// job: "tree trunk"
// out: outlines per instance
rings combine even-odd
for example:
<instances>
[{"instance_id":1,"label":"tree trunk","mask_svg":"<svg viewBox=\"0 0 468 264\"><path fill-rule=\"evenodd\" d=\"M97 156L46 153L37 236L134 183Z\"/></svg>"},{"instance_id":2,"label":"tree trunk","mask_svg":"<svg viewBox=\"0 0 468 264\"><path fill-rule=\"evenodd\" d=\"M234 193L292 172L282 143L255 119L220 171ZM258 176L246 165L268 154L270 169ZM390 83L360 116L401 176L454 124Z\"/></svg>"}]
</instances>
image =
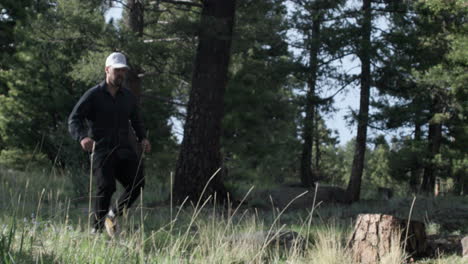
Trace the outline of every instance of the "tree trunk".
<instances>
[{"instance_id":1,"label":"tree trunk","mask_svg":"<svg viewBox=\"0 0 468 264\"><path fill-rule=\"evenodd\" d=\"M457 172L454 177L455 179L455 185L454 189L455 195L463 196L468 194L468 177L466 174L466 173L461 172Z\"/></svg>"},{"instance_id":2,"label":"tree trunk","mask_svg":"<svg viewBox=\"0 0 468 264\"><path fill-rule=\"evenodd\" d=\"M320 129L319 122L320 122L319 109L318 107L315 107L315 132L314 138L315 144L315 168L316 172L320 172L320 161L321 157L320 142L321 137L320 136L320 132L319 127ZM316 177L318 176L320 175L316 175Z\"/></svg>"},{"instance_id":3,"label":"tree trunk","mask_svg":"<svg viewBox=\"0 0 468 264\"><path fill-rule=\"evenodd\" d=\"M421 163L418 158L417 160L412 160L412 165L411 167L409 185L412 192L413 193L418 193L419 191L420 184L421 178L421 173L422 171L420 167L421 167ZM420 123L416 121L415 124L415 130L414 141L416 142L420 142L421 138L421 125Z\"/></svg>"},{"instance_id":4,"label":"tree trunk","mask_svg":"<svg viewBox=\"0 0 468 264\"><path fill-rule=\"evenodd\" d=\"M144 7L142 1L143 0L127 0L128 14L127 21L127 25L130 29L132 32L136 33L138 37L142 37L143 36L144 24Z\"/></svg>"},{"instance_id":5,"label":"tree trunk","mask_svg":"<svg viewBox=\"0 0 468 264\"><path fill-rule=\"evenodd\" d=\"M440 123L433 122L430 119L429 123L428 142L428 155L426 163L424 168L423 179L421 188L423 192L428 193L434 193L437 166L434 161L435 156L440 153L440 149L442 141L442 124ZM436 114L441 112L439 100L436 96L432 101L430 109L431 116L434 117Z\"/></svg>"},{"instance_id":6,"label":"tree trunk","mask_svg":"<svg viewBox=\"0 0 468 264\"><path fill-rule=\"evenodd\" d=\"M348 245L351 249L355 263L369 264L378 263L387 255L391 253L402 252L403 248L410 254L414 256L421 256L426 253L427 243L424 223L415 221L410 221L406 242L405 246L406 229L409 223L405 220L402 220L390 215L374 214L362 214L358 216L354 230Z\"/></svg>"},{"instance_id":7,"label":"tree trunk","mask_svg":"<svg viewBox=\"0 0 468 264\"><path fill-rule=\"evenodd\" d=\"M187 111L187 116L184 127L184 135L177 163L174 185L174 197L180 203L187 198L196 202L199 198L203 199L216 192L218 198L224 199L227 193L221 178L221 173L217 174L208 185L208 181L215 172L223 166L220 148L221 125L224 113L224 94L227 81L227 75L230 56L230 51L235 12L235 0L220 1L214 0L204 0L200 24L199 41L195 61L190 94ZM202 192L205 186L207 187L203 197Z\"/></svg>"},{"instance_id":8,"label":"tree trunk","mask_svg":"<svg viewBox=\"0 0 468 264\"><path fill-rule=\"evenodd\" d=\"M127 3L128 11L126 19L126 25L131 31L135 33L138 38L142 38L144 27L144 9L141 0L128 0ZM142 72L139 66L131 62L133 58L127 58L128 62L131 66L127 76L127 86L130 91L137 97L138 103L140 103L141 93L141 86L142 86L140 77L137 75ZM142 153L142 148L140 144L138 144L137 139L132 127L129 124L129 141L133 148L138 154L140 156Z\"/></svg>"},{"instance_id":9,"label":"tree trunk","mask_svg":"<svg viewBox=\"0 0 468 264\"><path fill-rule=\"evenodd\" d=\"M360 195L361 181L363 172L366 147L368 122L371 78L370 68L371 38L372 15L371 10L371 0L364 0L362 9L364 15L362 23L360 50L358 55L361 61L361 74L360 79L361 83L360 104L358 119L358 125L354 156L350 180L347 189L347 194L350 202L354 202L360 200Z\"/></svg>"},{"instance_id":10,"label":"tree trunk","mask_svg":"<svg viewBox=\"0 0 468 264\"><path fill-rule=\"evenodd\" d=\"M138 76L138 66L134 65L132 65L132 67L129 71L127 77L128 89L136 96L138 104L142 103L141 102L140 97L141 99L141 80ZM133 129L129 123L129 140L130 144L134 150L135 150L139 157L142 155L142 146L138 143L136 135Z\"/></svg>"},{"instance_id":11,"label":"tree trunk","mask_svg":"<svg viewBox=\"0 0 468 264\"><path fill-rule=\"evenodd\" d=\"M313 131L315 118L316 96L315 91L317 75L318 75L318 57L320 46L320 36L321 16L317 15L313 20L311 37L309 66L310 70L309 74L308 83L309 89L307 93L306 99L305 116L303 130L303 148L301 158L301 182L305 187L309 187L313 186L315 180L312 171L312 163L313 137Z\"/></svg>"},{"instance_id":12,"label":"tree trunk","mask_svg":"<svg viewBox=\"0 0 468 264\"><path fill-rule=\"evenodd\" d=\"M440 148L442 139L442 124L430 124L429 127L428 139L429 143L428 145L429 149L429 157L426 165L424 169L423 179L422 186L422 191L426 193L430 193L434 190L436 174L437 167L433 160L436 155L440 152Z\"/></svg>"}]
</instances>

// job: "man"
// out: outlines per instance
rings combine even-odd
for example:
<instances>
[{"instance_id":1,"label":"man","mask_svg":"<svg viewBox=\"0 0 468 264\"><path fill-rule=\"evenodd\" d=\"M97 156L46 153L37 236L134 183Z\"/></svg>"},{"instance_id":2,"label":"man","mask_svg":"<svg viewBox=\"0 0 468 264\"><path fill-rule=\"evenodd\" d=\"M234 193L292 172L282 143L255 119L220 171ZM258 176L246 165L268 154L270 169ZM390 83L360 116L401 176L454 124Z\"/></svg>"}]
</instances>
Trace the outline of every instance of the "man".
<instances>
[{"instance_id":1,"label":"man","mask_svg":"<svg viewBox=\"0 0 468 264\"><path fill-rule=\"evenodd\" d=\"M129 140L129 121L133 128L138 140L141 144L143 151L149 152L151 148L149 141L145 138L144 128L140 116L136 97L127 89L123 87L128 68L125 56L121 53L115 52L108 56L105 66L106 77L105 81L90 89L83 95L75 106L68 120L69 130L73 138L79 142L83 150L93 153L93 175L96 181L97 187L94 204L93 221L93 233L101 232L104 226L111 237L115 235L116 229L116 218L137 199L144 184L144 178L137 153L132 147ZM116 180L120 181L125 189L115 205L110 208L112 195L116 190Z\"/></svg>"}]
</instances>

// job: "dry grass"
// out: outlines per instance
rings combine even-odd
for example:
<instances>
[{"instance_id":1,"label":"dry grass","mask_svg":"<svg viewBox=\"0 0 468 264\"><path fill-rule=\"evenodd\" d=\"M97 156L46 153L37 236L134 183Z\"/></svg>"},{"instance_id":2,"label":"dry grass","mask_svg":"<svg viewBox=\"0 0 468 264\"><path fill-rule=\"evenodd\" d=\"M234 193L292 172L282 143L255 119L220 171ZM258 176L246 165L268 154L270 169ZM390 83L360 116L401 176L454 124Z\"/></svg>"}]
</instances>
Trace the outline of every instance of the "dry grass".
<instances>
[{"instance_id":1,"label":"dry grass","mask_svg":"<svg viewBox=\"0 0 468 264\"><path fill-rule=\"evenodd\" d=\"M110 240L105 234L97 235L89 235L87 231L87 198L71 198L67 193L68 179L63 176L51 176L45 173L23 173L0 170L0 205L2 209L0 216L0 263L315 263L319 264L352 263L351 253L345 245L352 227L351 223L335 222L313 217L313 213L305 211L304 217L285 211L258 212L253 209L241 208L232 208L228 210L209 205L209 201L200 201L199 206L144 208L145 199L138 204L129 215L121 220L124 230L120 237ZM292 230L298 233L303 239L289 247L271 246L271 242L284 230ZM382 264L403 264L406 256L396 242L390 254L381 261ZM455 256L442 256L437 259L420 261L419 263L462 263L462 258Z\"/></svg>"}]
</instances>

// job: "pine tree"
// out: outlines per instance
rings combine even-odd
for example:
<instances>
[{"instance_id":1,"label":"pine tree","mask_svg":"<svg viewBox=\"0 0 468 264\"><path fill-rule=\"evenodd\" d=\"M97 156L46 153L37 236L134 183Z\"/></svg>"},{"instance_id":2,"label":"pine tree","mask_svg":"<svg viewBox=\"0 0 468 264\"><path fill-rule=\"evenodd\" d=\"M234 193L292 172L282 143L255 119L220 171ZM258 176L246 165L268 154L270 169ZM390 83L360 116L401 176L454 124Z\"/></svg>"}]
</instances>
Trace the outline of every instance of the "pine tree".
<instances>
[{"instance_id":1,"label":"pine tree","mask_svg":"<svg viewBox=\"0 0 468 264\"><path fill-rule=\"evenodd\" d=\"M371 42L372 24L372 11L371 0L363 0L362 9L362 17L360 20L361 34L358 46L357 55L361 62L360 85L360 99L359 112L357 118L358 127L357 132L355 151L350 179L347 189L347 195L350 202L359 201L362 176L364 168L364 163L367 139L367 131L369 120L370 89L372 84L371 73L371 60L372 46Z\"/></svg>"},{"instance_id":2,"label":"pine tree","mask_svg":"<svg viewBox=\"0 0 468 264\"><path fill-rule=\"evenodd\" d=\"M294 81L290 76L295 66L288 50L286 34L288 27L286 16L286 8L281 1L263 0L259 1L239 2L236 13L237 18L235 36L233 40L231 76L226 92L225 101L225 117L223 121L223 134L222 143L227 168L229 168L228 181L263 182L278 183L286 180L286 176L296 173L298 141L296 128L297 124L297 112L296 99L292 92Z\"/></svg>"},{"instance_id":3,"label":"pine tree","mask_svg":"<svg viewBox=\"0 0 468 264\"><path fill-rule=\"evenodd\" d=\"M308 187L312 186L317 179L319 172L317 167L313 170L312 162L313 158L313 146L315 145L315 160L316 166L319 162L320 152L319 148L321 144L318 134L318 130L319 124L315 121L320 118L320 110L323 105L330 104L333 98L320 98L319 93L324 82L330 83L330 79L338 78L337 82L343 81L343 75L336 74L337 70L331 63L346 56L346 50L345 43L346 35L342 30L342 22L340 18L340 8L343 4L343 1L318 1L299 1L296 5L296 9L292 19L292 23L303 39L297 43L293 43L293 46L303 50L302 55L309 58L305 61L300 61L303 69L299 75L305 79L304 118L301 123L302 127L302 138L303 142L302 146L301 161L300 178L303 185Z\"/></svg>"},{"instance_id":4,"label":"pine tree","mask_svg":"<svg viewBox=\"0 0 468 264\"><path fill-rule=\"evenodd\" d=\"M464 12L462 8L452 13L445 11L437 14L427 6L432 2L424 4L418 3L410 4L396 4L391 8L400 12L391 12L391 29L384 36L391 50L386 54L384 65L379 71L379 76L376 80L376 86L382 94L399 99L398 103L393 103L389 100L382 100L374 105L382 111L374 117L381 122L381 128L392 129L403 127L411 127L414 132L413 140L403 139L407 146L402 147L395 158L402 161L399 166L395 161L393 171L409 171L409 181L413 191L417 192L421 186L424 192L432 192L436 177L446 174L443 167L437 165L436 159L443 151L445 143L444 127L450 127L448 119L457 120L463 116L455 113L452 103L453 97L452 91L462 91L448 82L442 83L443 77L430 74L441 65L446 65L446 57L450 52L452 44L449 32L458 32L461 28L457 21L461 21ZM463 55L458 53L457 58L463 60ZM458 68L454 65L448 71ZM444 87L437 88L438 84ZM445 118L450 116L455 118Z\"/></svg>"},{"instance_id":5,"label":"pine tree","mask_svg":"<svg viewBox=\"0 0 468 264\"><path fill-rule=\"evenodd\" d=\"M97 35L102 34L104 26L99 6L69 1L65 4L58 0L55 6L46 6L33 16L29 24L23 24L17 28L17 36L22 38L15 46L15 60L11 62L9 69L0 72L1 78L7 81L7 92L0 97L0 135L5 145L5 149L11 151L19 148L23 153L34 152L35 148L46 155L50 161L64 165L65 161L63 151L69 142L65 127L65 121L74 98L76 89L80 84L74 81L68 74L80 59L84 52L94 44L90 40ZM89 12L80 13L74 12L80 8Z\"/></svg>"},{"instance_id":6,"label":"pine tree","mask_svg":"<svg viewBox=\"0 0 468 264\"><path fill-rule=\"evenodd\" d=\"M230 50L235 14L235 0L221 3L214 0L205 0L203 5L200 24L199 41L194 67L190 96L187 111L187 116L184 127L184 135L175 174L174 192L177 202L182 203L186 198L195 201L218 192L220 199L227 199L227 193L220 174L216 175L211 182L209 181L218 169L222 168L221 145L221 124L224 113L224 96L227 80L227 75L230 57ZM206 185L206 193L202 192Z\"/></svg>"}]
</instances>

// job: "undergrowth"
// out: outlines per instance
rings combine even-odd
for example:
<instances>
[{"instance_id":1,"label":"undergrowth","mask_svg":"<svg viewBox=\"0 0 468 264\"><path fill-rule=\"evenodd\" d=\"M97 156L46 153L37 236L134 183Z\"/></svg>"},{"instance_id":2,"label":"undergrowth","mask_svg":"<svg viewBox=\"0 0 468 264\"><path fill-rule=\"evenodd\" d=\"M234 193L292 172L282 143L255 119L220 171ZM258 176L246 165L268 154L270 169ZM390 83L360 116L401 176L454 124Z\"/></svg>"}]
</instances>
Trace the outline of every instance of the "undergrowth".
<instances>
[{"instance_id":1,"label":"undergrowth","mask_svg":"<svg viewBox=\"0 0 468 264\"><path fill-rule=\"evenodd\" d=\"M352 219L342 217L344 208L340 205L314 206L306 210L283 211L276 209L269 210L244 207L220 207L213 204L210 199L196 204L187 203L183 206L175 206L153 203L161 200L161 196L169 194L151 182L144 195L129 213L119 219L123 230L119 237L111 239L105 234L90 235L87 223L88 208L87 197L76 197L65 174L48 171L34 172L19 172L0 169L0 262L5 264L16 263L276 263L352 263L352 256L346 244L353 227ZM396 245L388 256L382 259L382 264L400 264L409 259L402 251L400 246ZM462 263L463 259L455 255L442 255L435 259L420 260L416 263L432 264L447 263ZM291 242L285 243L280 239L283 234L295 234ZM358 212L366 207L365 203L355 205L350 209ZM431 232L438 232L434 225L430 225Z\"/></svg>"}]
</instances>

